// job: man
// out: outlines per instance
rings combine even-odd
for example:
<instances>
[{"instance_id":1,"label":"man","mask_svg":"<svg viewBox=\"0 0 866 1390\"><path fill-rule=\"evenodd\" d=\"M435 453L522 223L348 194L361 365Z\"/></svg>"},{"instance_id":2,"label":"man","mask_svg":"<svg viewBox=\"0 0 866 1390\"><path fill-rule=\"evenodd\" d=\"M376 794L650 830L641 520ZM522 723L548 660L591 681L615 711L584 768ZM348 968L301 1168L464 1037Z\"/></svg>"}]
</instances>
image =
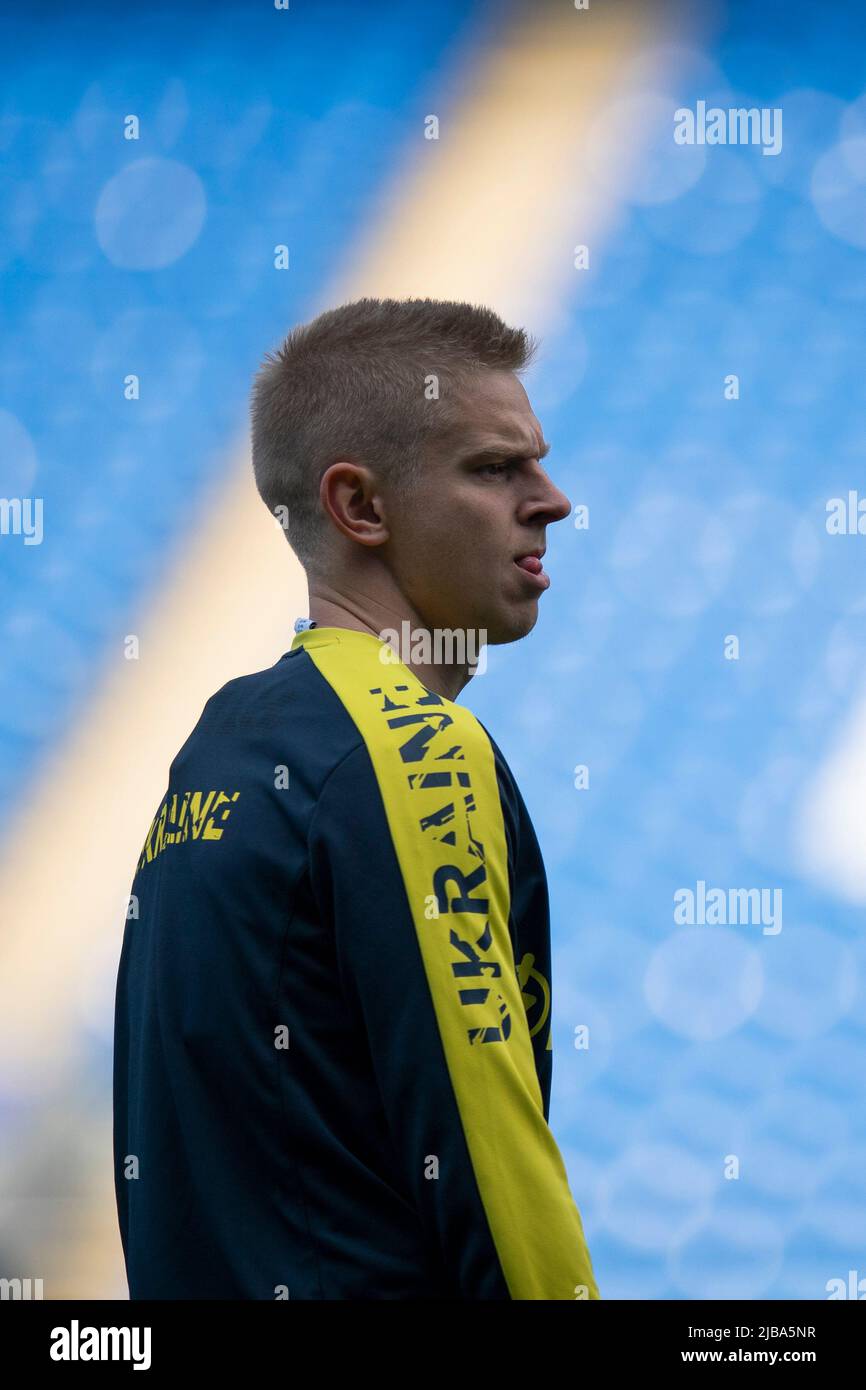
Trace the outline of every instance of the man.
<instances>
[{"instance_id":1,"label":"man","mask_svg":"<svg viewBox=\"0 0 866 1390\"><path fill-rule=\"evenodd\" d=\"M549 449L518 377L535 347L486 308L434 300L364 300L328 312L294 330L261 367L252 394L252 453L256 484L308 573L311 619L272 668L232 680L208 700L198 724L171 764L168 789L142 849L132 891L140 916L127 924L118 979L115 1062L115 1163L121 1234L132 1298L567 1300L599 1297L579 1215L548 1120L551 1077L549 914L544 866L526 807L498 746L457 696L471 676L470 650L444 657L436 634L473 633L495 645L524 637L537 622L546 527L571 511L539 462ZM400 653L381 634L402 631L432 639Z\"/></svg>"}]
</instances>

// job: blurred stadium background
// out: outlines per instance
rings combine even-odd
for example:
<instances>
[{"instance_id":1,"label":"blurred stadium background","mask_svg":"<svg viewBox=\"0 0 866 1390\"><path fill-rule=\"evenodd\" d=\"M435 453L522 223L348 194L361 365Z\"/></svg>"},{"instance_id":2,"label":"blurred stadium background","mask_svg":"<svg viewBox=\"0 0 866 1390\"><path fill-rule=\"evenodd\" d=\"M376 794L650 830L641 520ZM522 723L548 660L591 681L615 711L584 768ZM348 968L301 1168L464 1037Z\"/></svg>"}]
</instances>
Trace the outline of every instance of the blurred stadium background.
<instances>
[{"instance_id":1,"label":"blurred stadium background","mask_svg":"<svg viewBox=\"0 0 866 1390\"><path fill-rule=\"evenodd\" d=\"M493 730L520 780L547 859L555 930L553 1129L563 1149L605 1298L825 1299L828 1279L866 1276L866 1154L863 906L866 899L866 537L827 534L826 501L866 487L863 377L866 324L866 17L859 3L616 3L350 3L77 6L0 12L0 268L0 496L44 499L42 544L0 534L0 924L0 1276L44 1278L45 1297L126 1297L111 1175L111 1011L126 892L171 760L211 692L232 676L272 664L291 644L294 618L307 612L302 574L254 492L247 450L247 391L260 358L294 323L358 294L428 295L483 301L544 340L526 386L552 447L549 470L591 524L550 529L551 587L529 640L489 651L488 670L461 697ZM676 146L672 112L696 104L782 108L784 148ZM784 927L675 925L672 895L703 880L710 886L782 888ZM589 1050L573 1045L579 1025L590 1026ZM589 246L589 269L574 267L577 245Z\"/></svg>"}]
</instances>

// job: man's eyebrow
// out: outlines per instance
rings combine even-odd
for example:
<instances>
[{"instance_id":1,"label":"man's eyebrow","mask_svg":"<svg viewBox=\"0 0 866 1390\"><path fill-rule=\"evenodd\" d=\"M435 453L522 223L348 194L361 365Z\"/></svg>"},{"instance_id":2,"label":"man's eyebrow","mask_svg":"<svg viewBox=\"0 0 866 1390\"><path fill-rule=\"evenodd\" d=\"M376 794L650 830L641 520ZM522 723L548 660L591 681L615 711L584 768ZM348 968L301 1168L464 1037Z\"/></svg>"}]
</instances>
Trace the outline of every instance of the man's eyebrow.
<instances>
[{"instance_id":1,"label":"man's eyebrow","mask_svg":"<svg viewBox=\"0 0 866 1390\"><path fill-rule=\"evenodd\" d=\"M519 461L536 457L540 460L547 456L550 451L551 445L545 441L541 450L538 454L524 452L519 449L515 450L507 443L487 446L463 457L461 462L465 464L471 464L500 461Z\"/></svg>"}]
</instances>

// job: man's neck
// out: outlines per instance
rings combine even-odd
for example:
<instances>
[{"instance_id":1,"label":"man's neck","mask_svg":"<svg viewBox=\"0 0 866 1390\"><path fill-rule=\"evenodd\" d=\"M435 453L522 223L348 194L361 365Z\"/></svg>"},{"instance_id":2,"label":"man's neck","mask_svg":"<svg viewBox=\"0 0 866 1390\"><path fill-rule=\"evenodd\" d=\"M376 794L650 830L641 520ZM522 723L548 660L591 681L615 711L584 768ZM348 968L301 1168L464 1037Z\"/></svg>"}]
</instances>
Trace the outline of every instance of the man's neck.
<instances>
[{"instance_id":1,"label":"man's neck","mask_svg":"<svg viewBox=\"0 0 866 1390\"><path fill-rule=\"evenodd\" d=\"M407 604L395 607L364 595L345 596L327 584L310 580L309 617L319 626L341 627L371 633L378 637L385 631L395 631L400 638L404 631L403 624L408 623L411 634L423 633L426 629L418 614ZM412 659L411 645L404 651L405 643L400 642L400 657L426 688L453 701L475 673L470 663L438 662L422 662Z\"/></svg>"}]
</instances>

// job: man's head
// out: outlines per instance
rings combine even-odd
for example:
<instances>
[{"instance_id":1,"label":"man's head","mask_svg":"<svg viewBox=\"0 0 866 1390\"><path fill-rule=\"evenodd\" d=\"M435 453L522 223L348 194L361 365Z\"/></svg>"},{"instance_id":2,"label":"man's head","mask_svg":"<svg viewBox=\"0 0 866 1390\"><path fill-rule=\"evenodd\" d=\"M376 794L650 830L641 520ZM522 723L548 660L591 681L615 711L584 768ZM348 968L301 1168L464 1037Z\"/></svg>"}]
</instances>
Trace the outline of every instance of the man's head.
<instances>
[{"instance_id":1,"label":"man's head","mask_svg":"<svg viewBox=\"0 0 866 1390\"><path fill-rule=\"evenodd\" d=\"M569 514L569 500L552 484L540 462L548 446L517 374L528 365L536 347L523 330L509 328L488 308L449 301L363 299L326 312L292 331L276 354L268 354L253 384L252 447L256 485L267 507L279 519L310 580L347 595L357 591L397 615L402 607L426 628L485 629L489 643L509 642L528 633L537 621L537 600L546 583L515 564L517 557L544 550L546 525Z\"/></svg>"}]
</instances>

